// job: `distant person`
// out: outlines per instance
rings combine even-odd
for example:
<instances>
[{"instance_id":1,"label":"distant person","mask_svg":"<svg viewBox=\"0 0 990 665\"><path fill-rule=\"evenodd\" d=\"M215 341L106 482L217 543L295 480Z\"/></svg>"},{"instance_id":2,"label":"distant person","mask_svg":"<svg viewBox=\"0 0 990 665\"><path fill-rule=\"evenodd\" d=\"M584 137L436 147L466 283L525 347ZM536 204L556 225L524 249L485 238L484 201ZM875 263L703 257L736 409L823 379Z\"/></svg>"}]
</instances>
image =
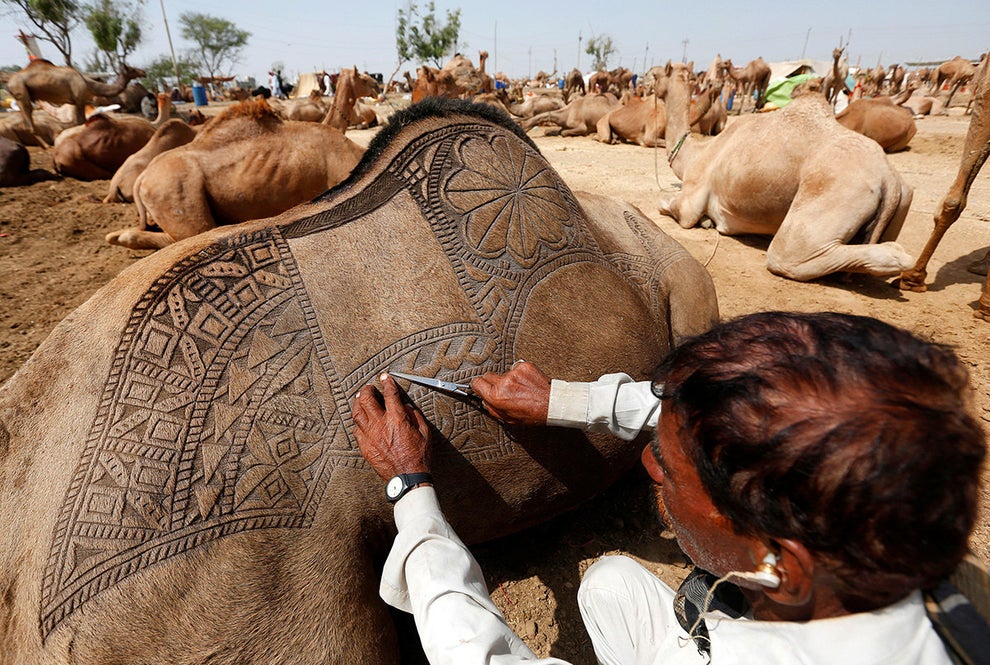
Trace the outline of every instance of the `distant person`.
<instances>
[{"instance_id":1,"label":"distant person","mask_svg":"<svg viewBox=\"0 0 990 665\"><path fill-rule=\"evenodd\" d=\"M272 95L278 99L285 99L285 95L282 89L281 82L281 78L277 72L269 70L269 86Z\"/></svg>"}]
</instances>

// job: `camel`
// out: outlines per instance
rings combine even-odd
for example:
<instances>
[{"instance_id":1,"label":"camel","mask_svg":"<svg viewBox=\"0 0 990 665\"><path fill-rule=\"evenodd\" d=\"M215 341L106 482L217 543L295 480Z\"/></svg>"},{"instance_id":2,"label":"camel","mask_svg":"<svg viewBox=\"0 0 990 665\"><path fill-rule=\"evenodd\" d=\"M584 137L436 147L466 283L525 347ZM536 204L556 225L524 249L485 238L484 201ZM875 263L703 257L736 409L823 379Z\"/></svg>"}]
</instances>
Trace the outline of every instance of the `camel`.
<instances>
[{"instance_id":1,"label":"camel","mask_svg":"<svg viewBox=\"0 0 990 665\"><path fill-rule=\"evenodd\" d=\"M836 120L842 125L874 140L888 153L898 152L907 148L910 141L916 133L917 129L912 111L898 104L907 100L905 95L903 100L896 100L886 96L859 99L851 103L836 116Z\"/></svg>"},{"instance_id":2,"label":"camel","mask_svg":"<svg viewBox=\"0 0 990 665\"><path fill-rule=\"evenodd\" d=\"M141 226L109 233L106 242L136 249L158 249L224 224L233 224L274 215L311 198L343 180L360 159L363 149L334 128L325 124L281 120L264 99L258 99L227 108L202 129L192 142L157 155L137 178L132 191ZM149 230L154 223L161 231Z\"/></svg>"},{"instance_id":3,"label":"camel","mask_svg":"<svg viewBox=\"0 0 990 665\"><path fill-rule=\"evenodd\" d=\"M721 87L724 82L724 66L720 54L717 54L710 64L704 75L698 82L699 85L710 86L716 86Z\"/></svg>"},{"instance_id":4,"label":"camel","mask_svg":"<svg viewBox=\"0 0 990 665\"><path fill-rule=\"evenodd\" d=\"M586 92L586 88L582 72L575 67L565 78L563 101L565 104L571 101L571 97L576 94L584 95Z\"/></svg>"},{"instance_id":5,"label":"camel","mask_svg":"<svg viewBox=\"0 0 990 665\"><path fill-rule=\"evenodd\" d=\"M723 69L726 80L734 81L737 92L743 97L739 102L738 112L742 112L744 106L750 101L754 102L754 107L757 111L763 107L771 73L770 67L763 60L762 56L750 61L744 68L738 68L734 66L731 59L723 60Z\"/></svg>"},{"instance_id":6,"label":"camel","mask_svg":"<svg viewBox=\"0 0 990 665\"><path fill-rule=\"evenodd\" d=\"M59 134L54 143L53 160L56 172L82 180L95 180L110 179L129 157L143 148L154 134L160 123L168 119L172 107L168 94L160 93L157 97L159 112L156 121L150 122L142 117L98 113L89 117L83 125L70 128Z\"/></svg>"},{"instance_id":7,"label":"camel","mask_svg":"<svg viewBox=\"0 0 990 665\"><path fill-rule=\"evenodd\" d=\"M91 103L95 106L110 106L117 103L120 106L119 111L123 113L136 113L141 112L141 103L150 93L140 82L132 81L118 94L110 96L105 96L97 95L92 98Z\"/></svg>"},{"instance_id":8,"label":"camel","mask_svg":"<svg viewBox=\"0 0 990 665\"><path fill-rule=\"evenodd\" d=\"M943 106L948 110L953 96L960 87L971 80L977 71L977 67L970 61L959 56L955 56L954 58L939 65L933 75L933 95L939 95L943 84L949 85L949 94Z\"/></svg>"},{"instance_id":9,"label":"camel","mask_svg":"<svg viewBox=\"0 0 990 665\"><path fill-rule=\"evenodd\" d=\"M329 106L323 102L322 97L319 90L312 90L307 98L284 101L276 99L268 99L269 103L276 112L286 120L315 122L319 123L323 120L329 110Z\"/></svg>"},{"instance_id":10,"label":"camel","mask_svg":"<svg viewBox=\"0 0 990 665\"><path fill-rule=\"evenodd\" d=\"M510 103L507 107L508 112L516 118L521 119L528 119L542 113L552 112L562 109L566 105L562 97L556 94L530 94L522 103L514 104Z\"/></svg>"},{"instance_id":11,"label":"camel","mask_svg":"<svg viewBox=\"0 0 990 665\"><path fill-rule=\"evenodd\" d=\"M704 86L693 98L691 104L691 130L704 136L716 136L725 129L727 122L727 111L721 100L722 83L716 83Z\"/></svg>"},{"instance_id":12,"label":"camel","mask_svg":"<svg viewBox=\"0 0 990 665\"><path fill-rule=\"evenodd\" d=\"M922 84L919 78L915 80L909 80L904 87L904 91L908 93L907 98L900 102L901 106L911 111L914 116L938 115L944 108L942 101L936 97L931 96L921 89Z\"/></svg>"},{"instance_id":13,"label":"camel","mask_svg":"<svg viewBox=\"0 0 990 665\"><path fill-rule=\"evenodd\" d=\"M666 123L666 107L657 94L650 94L643 98L632 96L627 99L626 103L608 112L599 119L596 125L596 139L604 143L626 142L648 147L663 146Z\"/></svg>"},{"instance_id":14,"label":"camel","mask_svg":"<svg viewBox=\"0 0 990 665\"><path fill-rule=\"evenodd\" d=\"M890 94L895 95L902 91L906 72L902 66L898 64L891 64L887 75L890 82L889 87Z\"/></svg>"},{"instance_id":15,"label":"camel","mask_svg":"<svg viewBox=\"0 0 990 665\"><path fill-rule=\"evenodd\" d=\"M0 187L9 187L25 185L44 180L52 179L57 177L47 171L40 169L30 169L30 156L25 146L15 141L0 136Z\"/></svg>"},{"instance_id":16,"label":"camel","mask_svg":"<svg viewBox=\"0 0 990 665\"><path fill-rule=\"evenodd\" d=\"M26 125L23 115L10 113L0 116L0 137L14 141L26 146L32 146L45 147L53 145L57 135L73 125L61 123L44 111L33 115L33 131Z\"/></svg>"},{"instance_id":17,"label":"camel","mask_svg":"<svg viewBox=\"0 0 990 665\"><path fill-rule=\"evenodd\" d=\"M140 150L129 156L114 174L110 182L108 195L103 199L104 203L133 201L133 189L137 178L157 155L190 142L194 139L202 125L195 127L179 119L170 119L159 127L145 145Z\"/></svg>"},{"instance_id":18,"label":"camel","mask_svg":"<svg viewBox=\"0 0 990 665\"><path fill-rule=\"evenodd\" d=\"M335 128L343 134L351 124L363 125L363 129L371 125L372 120L368 118L367 113L362 110L355 116L355 108L362 97L377 97L380 93L380 89L376 80L367 73L360 73L355 65L352 69L346 69L342 70L337 80L335 93L332 104L322 120L322 124ZM373 121L377 123L377 115ZM375 115L372 108L371 113ZM352 123L356 118L357 122Z\"/></svg>"},{"instance_id":19,"label":"camel","mask_svg":"<svg viewBox=\"0 0 990 665\"><path fill-rule=\"evenodd\" d=\"M412 104L417 103L428 97L460 98L467 93L459 84L451 72L426 66L417 67L417 75L411 95Z\"/></svg>"},{"instance_id":20,"label":"camel","mask_svg":"<svg viewBox=\"0 0 990 665\"><path fill-rule=\"evenodd\" d=\"M683 181L680 195L660 201L660 212L675 219L683 228L691 228L707 216L721 234L757 234L773 236L767 251L767 268L774 274L803 282L837 271L861 272L881 276L895 275L911 265L911 257L894 241L904 223L913 193L890 164L878 143L837 124L824 96L816 92L799 96L781 111L742 118L713 139L695 136L688 131L690 91L688 67L678 64L672 68L666 96L668 118L666 136L668 159L675 174Z\"/></svg>"},{"instance_id":21,"label":"camel","mask_svg":"<svg viewBox=\"0 0 990 665\"><path fill-rule=\"evenodd\" d=\"M32 115L34 100L44 100L54 104L74 104L76 112L74 124L81 125L85 120L85 106L95 95L108 96L116 95L124 90L130 80L144 76L144 71L123 64L114 83L107 84L86 77L71 67L59 67L46 60L39 59L31 62L28 66L12 75L7 83L8 89L17 101L25 123L31 133L35 133ZM37 137L45 148L52 145Z\"/></svg>"},{"instance_id":22,"label":"camel","mask_svg":"<svg viewBox=\"0 0 990 665\"><path fill-rule=\"evenodd\" d=\"M519 123L522 128L527 131L540 124L548 124L555 125L561 129L556 131L548 130L547 135L558 133L562 136L585 136L597 132L597 123L606 114L619 106L618 100L611 94L590 93L572 101L559 110L540 113Z\"/></svg>"},{"instance_id":23,"label":"camel","mask_svg":"<svg viewBox=\"0 0 990 665\"><path fill-rule=\"evenodd\" d=\"M842 57L845 49L841 45L833 50L833 62L831 70L827 73L822 84L822 92L826 97L830 104L834 108L840 93L848 90L846 82L848 75L849 68L847 59Z\"/></svg>"},{"instance_id":24,"label":"camel","mask_svg":"<svg viewBox=\"0 0 990 665\"><path fill-rule=\"evenodd\" d=\"M480 51L479 56L479 70L475 68L469 59L458 53L445 64L441 71L449 72L453 77L458 87L461 91L461 95L465 97L473 97L474 95L492 92L494 86L491 78L484 71L488 55L487 51Z\"/></svg>"},{"instance_id":25,"label":"camel","mask_svg":"<svg viewBox=\"0 0 990 665\"><path fill-rule=\"evenodd\" d=\"M886 68L879 63L874 69L867 72L866 83L864 93L869 96L876 96L882 94L886 80L887 74Z\"/></svg>"},{"instance_id":26,"label":"camel","mask_svg":"<svg viewBox=\"0 0 990 665\"><path fill-rule=\"evenodd\" d=\"M392 508L384 499L383 484L361 455L353 436L351 406L358 389L389 370L467 381L524 357L564 380L589 380L620 367L645 380L673 345L719 320L712 279L697 260L634 207L611 198L572 192L506 115L462 102L433 101L395 114L346 183L278 217L212 230L136 262L58 325L26 364L0 388L0 589L0 661L7 663L203 663L247 665L341 663L392 665L415 657L400 651L399 630L377 592L380 568L395 533ZM400 382L435 429L433 469L446 517L466 544L478 543L540 523L601 492L636 463L649 435L630 441L577 429L505 427L468 402ZM512 214L500 215L506 191L511 193Z\"/></svg>"},{"instance_id":27,"label":"camel","mask_svg":"<svg viewBox=\"0 0 990 665\"><path fill-rule=\"evenodd\" d=\"M918 292L926 292L927 265L943 236L959 217L966 206L970 187L990 155L990 58L985 57L975 76L972 111L970 124L965 140L959 170L948 192L941 202L935 215L933 232L913 267L902 272L899 282L900 289ZM984 285L975 316L985 321L990 321L990 276Z\"/></svg>"}]
</instances>

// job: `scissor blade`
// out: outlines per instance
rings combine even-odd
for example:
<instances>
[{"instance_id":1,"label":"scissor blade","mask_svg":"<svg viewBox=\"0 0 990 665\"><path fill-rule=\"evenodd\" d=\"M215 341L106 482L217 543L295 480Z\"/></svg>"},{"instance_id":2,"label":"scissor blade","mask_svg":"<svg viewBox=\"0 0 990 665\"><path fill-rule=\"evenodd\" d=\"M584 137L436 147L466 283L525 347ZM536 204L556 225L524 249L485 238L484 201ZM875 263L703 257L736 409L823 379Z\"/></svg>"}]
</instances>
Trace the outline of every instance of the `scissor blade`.
<instances>
[{"instance_id":1,"label":"scissor blade","mask_svg":"<svg viewBox=\"0 0 990 665\"><path fill-rule=\"evenodd\" d=\"M440 380L435 378L408 374L392 371L388 371L391 376L407 380L414 383L443 391L460 394L466 393L461 386L454 382Z\"/></svg>"}]
</instances>

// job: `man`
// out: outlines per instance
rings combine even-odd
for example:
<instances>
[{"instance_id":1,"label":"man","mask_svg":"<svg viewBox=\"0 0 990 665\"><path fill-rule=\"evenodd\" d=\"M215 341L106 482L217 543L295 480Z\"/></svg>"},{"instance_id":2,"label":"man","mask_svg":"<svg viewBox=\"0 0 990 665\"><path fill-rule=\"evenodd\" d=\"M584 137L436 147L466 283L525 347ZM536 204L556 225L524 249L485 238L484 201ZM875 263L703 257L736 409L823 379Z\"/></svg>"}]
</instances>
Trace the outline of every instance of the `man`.
<instances>
[{"instance_id":1,"label":"man","mask_svg":"<svg viewBox=\"0 0 990 665\"><path fill-rule=\"evenodd\" d=\"M975 519L980 466L985 455L984 434L968 410L967 373L951 352L878 321L849 315L760 313L723 324L675 349L658 371L654 386L662 405L656 440L643 452L644 465L660 487L659 507L685 554L716 577L697 603L702 609L687 626L674 609L674 590L625 557L605 557L586 572L577 599L600 662L612 663L810 663L951 663L947 650L926 615L921 592L949 574L963 558ZM433 663L519 662L536 658L506 624L491 602L479 567L442 517L430 477L420 475L418 486L404 493L394 507L398 534L383 572L381 594L389 604L413 613L427 654ZM374 388L363 388L354 403L355 434L364 455L382 477L429 472L429 429L421 412L403 401L393 380L382 380L383 407ZM508 422L532 423L554 399L543 380L522 365L503 376L487 375L471 384L492 413ZM734 587L743 602L735 603L722 593Z\"/></svg>"}]
</instances>

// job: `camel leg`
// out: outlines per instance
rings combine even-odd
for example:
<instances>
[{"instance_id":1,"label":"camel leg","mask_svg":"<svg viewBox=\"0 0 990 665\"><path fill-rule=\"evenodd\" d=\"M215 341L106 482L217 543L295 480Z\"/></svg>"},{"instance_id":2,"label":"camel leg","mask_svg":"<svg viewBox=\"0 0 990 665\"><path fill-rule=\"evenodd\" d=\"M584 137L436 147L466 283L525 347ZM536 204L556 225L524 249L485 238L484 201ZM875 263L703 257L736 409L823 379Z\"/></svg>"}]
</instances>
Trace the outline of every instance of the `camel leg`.
<instances>
[{"instance_id":1,"label":"camel leg","mask_svg":"<svg viewBox=\"0 0 990 665\"><path fill-rule=\"evenodd\" d=\"M680 194L660 200L658 206L659 212L673 218L682 228L691 228L697 225L706 214L709 195L708 187L692 187L688 185L684 185Z\"/></svg>"},{"instance_id":2,"label":"camel leg","mask_svg":"<svg viewBox=\"0 0 990 665\"><path fill-rule=\"evenodd\" d=\"M974 316L990 323L990 275L987 276L978 304L978 309L974 312Z\"/></svg>"},{"instance_id":3,"label":"camel leg","mask_svg":"<svg viewBox=\"0 0 990 665\"><path fill-rule=\"evenodd\" d=\"M147 231L137 227L132 227L106 234L105 239L108 244L117 245L137 250L152 249L160 249L176 242L164 232Z\"/></svg>"}]
</instances>

